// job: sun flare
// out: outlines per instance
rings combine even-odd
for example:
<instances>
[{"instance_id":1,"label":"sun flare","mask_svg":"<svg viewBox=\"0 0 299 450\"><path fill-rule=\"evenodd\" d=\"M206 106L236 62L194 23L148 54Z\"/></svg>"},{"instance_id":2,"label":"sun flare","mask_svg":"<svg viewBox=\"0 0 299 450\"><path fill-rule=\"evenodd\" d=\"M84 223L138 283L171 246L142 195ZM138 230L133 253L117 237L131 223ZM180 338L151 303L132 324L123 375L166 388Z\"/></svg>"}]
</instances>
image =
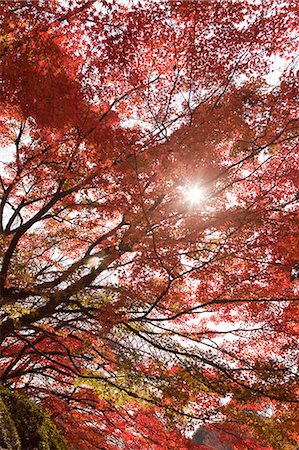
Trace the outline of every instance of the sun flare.
<instances>
[{"instance_id":1,"label":"sun flare","mask_svg":"<svg viewBox=\"0 0 299 450\"><path fill-rule=\"evenodd\" d=\"M188 202L192 204L192 205L196 205L200 203L201 203L205 196L204 193L203 189L196 185L186 188L185 192L185 196Z\"/></svg>"}]
</instances>

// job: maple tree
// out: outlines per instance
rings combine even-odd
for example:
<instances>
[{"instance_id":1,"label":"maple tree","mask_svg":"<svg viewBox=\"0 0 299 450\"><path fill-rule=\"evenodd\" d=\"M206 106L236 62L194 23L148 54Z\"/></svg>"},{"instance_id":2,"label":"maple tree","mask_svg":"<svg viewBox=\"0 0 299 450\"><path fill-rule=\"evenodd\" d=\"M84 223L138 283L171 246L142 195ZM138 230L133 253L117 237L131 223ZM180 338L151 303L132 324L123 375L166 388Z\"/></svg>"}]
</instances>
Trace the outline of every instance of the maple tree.
<instances>
[{"instance_id":1,"label":"maple tree","mask_svg":"<svg viewBox=\"0 0 299 450\"><path fill-rule=\"evenodd\" d=\"M0 5L1 103L1 191L0 214L1 261L0 285L1 295L1 381L6 387L24 393L45 408L71 449L210 449L209 444L196 445L184 433L196 426L208 427L235 448L296 449L298 444L298 268L298 124L297 27L299 10L295 1L196 1L134 2L81 0L77 1L16 1ZM267 81L276 60L285 66L275 87Z\"/></svg>"}]
</instances>

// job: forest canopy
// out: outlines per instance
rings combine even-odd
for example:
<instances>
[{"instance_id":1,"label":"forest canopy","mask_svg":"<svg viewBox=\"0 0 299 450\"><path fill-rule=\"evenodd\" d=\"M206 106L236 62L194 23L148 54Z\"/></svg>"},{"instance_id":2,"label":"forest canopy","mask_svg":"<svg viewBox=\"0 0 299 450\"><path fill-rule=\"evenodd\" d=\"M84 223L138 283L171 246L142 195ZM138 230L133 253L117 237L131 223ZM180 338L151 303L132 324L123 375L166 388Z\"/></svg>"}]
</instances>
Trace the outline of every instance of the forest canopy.
<instances>
[{"instance_id":1,"label":"forest canopy","mask_svg":"<svg viewBox=\"0 0 299 450\"><path fill-rule=\"evenodd\" d=\"M197 428L235 449L297 449L299 444L298 395L299 205L299 120L298 37L299 9L296 0L209 0L126 0L13 0L0 3L0 106L0 303L0 407L8 394L42 417L58 439L48 449L93 450L140 449L213 450L212 440L197 444L189 439Z\"/></svg>"}]
</instances>

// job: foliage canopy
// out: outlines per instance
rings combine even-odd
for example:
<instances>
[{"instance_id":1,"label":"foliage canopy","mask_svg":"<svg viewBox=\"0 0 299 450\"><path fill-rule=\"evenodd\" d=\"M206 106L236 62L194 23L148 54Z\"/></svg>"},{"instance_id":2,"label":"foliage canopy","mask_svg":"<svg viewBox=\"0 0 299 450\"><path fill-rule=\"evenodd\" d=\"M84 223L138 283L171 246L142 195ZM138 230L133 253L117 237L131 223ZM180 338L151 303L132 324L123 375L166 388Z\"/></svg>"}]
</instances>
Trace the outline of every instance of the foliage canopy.
<instances>
[{"instance_id":1,"label":"foliage canopy","mask_svg":"<svg viewBox=\"0 0 299 450\"><path fill-rule=\"evenodd\" d=\"M65 438L69 449L187 449L212 447L193 444L184 433L197 425L213 428L236 449L295 449L298 445L298 282L299 276L298 159L298 6L295 0L232 1L180 1L60 0L17 1L0 4L1 106L1 175L0 224L1 258L0 289L1 382L42 404ZM282 65L279 81L273 83L273 65ZM190 198L190 192L201 193L201 198Z\"/></svg>"}]
</instances>

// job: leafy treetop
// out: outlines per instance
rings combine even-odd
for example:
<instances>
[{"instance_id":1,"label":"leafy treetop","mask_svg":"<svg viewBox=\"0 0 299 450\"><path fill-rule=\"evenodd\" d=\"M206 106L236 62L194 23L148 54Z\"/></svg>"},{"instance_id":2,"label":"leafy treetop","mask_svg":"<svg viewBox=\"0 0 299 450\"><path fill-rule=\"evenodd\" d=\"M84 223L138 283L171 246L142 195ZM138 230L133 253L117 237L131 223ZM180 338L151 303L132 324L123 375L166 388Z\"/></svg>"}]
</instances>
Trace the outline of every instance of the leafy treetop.
<instances>
[{"instance_id":1,"label":"leafy treetop","mask_svg":"<svg viewBox=\"0 0 299 450\"><path fill-rule=\"evenodd\" d=\"M297 379L298 311L298 79L296 68L298 9L296 1L193 1L135 2L86 1L18 1L0 6L1 102L1 156L2 160L0 214L1 264L0 282L1 300L1 382L24 393L43 405L68 442L68 448L188 449L198 447L184 436L184 431L200 424L220 432L220 438L237 448L295 449L298 444ZM286 65L276 86L266 84L275 59ZM185 195L195 186L203 194L200 202L189 202Z\"/></svg>"}]
</instances>

